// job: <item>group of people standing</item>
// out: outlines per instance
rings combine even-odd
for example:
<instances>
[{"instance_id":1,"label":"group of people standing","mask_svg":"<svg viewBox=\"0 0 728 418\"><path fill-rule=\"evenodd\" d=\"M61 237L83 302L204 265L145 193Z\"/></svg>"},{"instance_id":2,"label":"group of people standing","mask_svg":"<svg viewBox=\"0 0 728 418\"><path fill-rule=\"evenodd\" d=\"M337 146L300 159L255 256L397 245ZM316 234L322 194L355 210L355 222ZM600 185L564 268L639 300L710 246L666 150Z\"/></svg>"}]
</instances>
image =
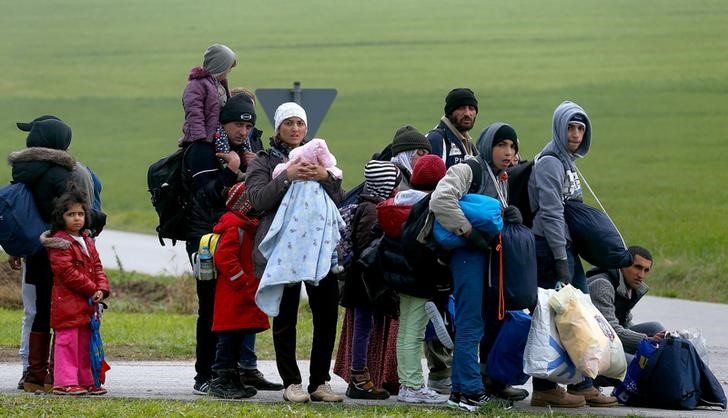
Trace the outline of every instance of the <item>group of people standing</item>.
<instances>
[{"instance_id":1,"label":"group of people standing","mask_svg":"<svg viewBox=\"0 0 728 418\"><path fill-rule=\"evenodd\" d=\"M186 246L193 268L202 237L212 232L220 234L215 255L217 280L196 279L198 307L194 393L224 398L253 397L258 390L283 390L283 399L292 402L341 402L344 396L334 392L328 383L340 304L347 309L334 371L348 381L347 397L363 399L385 399L394 394L405 403L441 403L470 412L489 402L507 409L529 393L490 378L485 363L501 326L497 310L496 290L489 283L489 254L497 239L474 229L457 202L467 193L496 197L502 204L504 223L522 224L521 212L508 201L508 169L520 163L518 134L513 126L500 122L490 124L475 141L470 135L478 113L478 101L472 89L455 88L445 96L444 116L426 136L409 124L395 130L388 155L368 161L362 170L365 180L352 217L351 238L355 262L341 273L341 253L332 252L344 220L327 209L345 200L341 173L328 151L313 151L313 158L302 158L298 151L308 143L306 111L296 102L281 103L274 114L274 130L265 148L256 125L255 96L245 89L229 89L227 80L238 59L229 47L216 43L205 50L202 66L191 69L182 99L186 117L179 145L185 150L183 164L190 204L186 216ZM563 213L564 200L582 198L574 160L587 156L591 143L592 125L584 109L572 102L562 102L554 111L552 137L537 159L528 187L535 216L532 229L536 238L538 285L549 289L568 282L588 294L586 275L570 241ZM443 255L441 267L452 272L452 283L442 283L442 270L422 271L408 264L403 255L402 227L416 204L429 201L427 210L445 229L464 239L466 246ZM45 253L26 259L26 283L35 283L37 306L32 328L30 362L23 381L28 390L44 383L47 373L50 284L61 275ZM56 149L61 156L12 158L14 181L23 181L21 163L29 159L44 167L44 180L30 180L39 203L69 192L66 185L76 163L65 153L71 134L64 143L35 145L31 138L63 138L61 134L45 135L47 129L63 131L54 119L34 121L27 145ZM615 398L603 395L590 379L567 390L547 381L535 379L531 405L565 407L617 405ZM271 382L257 369L255 334L269 328L268 317L262 309L260 289L269 285L277 291L266 294L266 313L272 303L272 329L277 368L283 384ZM314 318L309 381L305 389L296 358L296 330L302 285ZM91 240L79 240L79 230L51 217L52 207L40 207L42 215L74 249L73 257L98 260ZM92 306L108 295L108 284L99 263L83 289ZM437 335L448 300L454 299L452 350ZM370 254L377 247L379 269L369 269L356 262ZM79 210L74 201L57 209L64 220L66 211L87 213L88 195ZM641 265L642 278L653 262L648 252L639 252ZM100 391L84 377L63 387L87 386L86 391ZM430 367L426 385L420 361L423 351ZM619 314L619 320L627 331L629 315ZM371 290L383 281L371 275L387 276L386 286ZM605 294L611 282L595 282ZM659 323L649 330L659 338ZM481 182L473 189L476 169ZM294 189L308 198L293 198ZM298 190L295 185L308 184L311 188ZM87 188L98 197L99 188Z\"/></svg>"}]
</instances>

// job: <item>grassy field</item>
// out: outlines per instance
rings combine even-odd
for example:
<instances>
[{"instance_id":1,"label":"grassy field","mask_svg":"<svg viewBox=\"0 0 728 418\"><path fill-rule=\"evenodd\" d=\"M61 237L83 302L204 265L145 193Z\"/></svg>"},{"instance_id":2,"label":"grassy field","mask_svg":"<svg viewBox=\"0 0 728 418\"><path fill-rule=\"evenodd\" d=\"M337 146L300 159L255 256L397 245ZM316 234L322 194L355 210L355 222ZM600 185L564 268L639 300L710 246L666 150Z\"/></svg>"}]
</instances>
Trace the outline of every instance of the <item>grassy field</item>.
<instances>
[{"instance_id":1,"label":"grassy field","mask_svg":"<svg viewBox=\"0 0 728 418\"><path fill-rule=\"evenodd\" d=\"M722 276L728 269L728 223L723 221L728 211L727 174L720 168L728 150L724 136L728 129L728 5L723 1L586 1L582 2L525 0L509 2L384 1L298 2L216 2L215 7L189 0L96 2L88 0L40 1L5 3L0 20L0 49L4 73L0 83L0 155L23 147L25 141L13 123L45 113L58 114L74 128L73 154L97 171L104 183L104 208L109 214L109 228L151 232L156 222L144 183L147 165L174 149L183 119L180 98L189 68L200 63L203 49L212 42L224 42L238 52L240 65L231 74L231 86L288 87L297 79L304 87L335 87L339 93L319 132L339 158L347 187L360 181L363 162L390 140L396 128L408 122L426 132L441 116L444 95L453 87L470 86L480 96L480 111L474 135L493 120L510 121L521 136L523 156L531 158L550 137L551 112L561 100L570 99L582 104L593 119L594 131L592 151L580 166L628 241L652 248L658 260L651 285L658 294L728 303L728 287ZM269 134L271 129L261 109L260 126ZM9 169L0 173L0 184L9 179Z\"/></svg>"}]
</instances>

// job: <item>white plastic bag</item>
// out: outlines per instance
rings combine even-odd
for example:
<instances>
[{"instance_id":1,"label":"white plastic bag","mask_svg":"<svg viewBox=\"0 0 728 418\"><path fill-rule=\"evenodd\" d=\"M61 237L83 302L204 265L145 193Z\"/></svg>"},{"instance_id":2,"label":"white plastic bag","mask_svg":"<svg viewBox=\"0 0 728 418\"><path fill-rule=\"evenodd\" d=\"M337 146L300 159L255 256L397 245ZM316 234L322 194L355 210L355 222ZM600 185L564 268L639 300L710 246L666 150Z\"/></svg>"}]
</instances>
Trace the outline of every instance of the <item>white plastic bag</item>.
<instances>
[{"instance_id":1,"label":"white plastic bag","mask_svg":"<svg viewBox=\"0 0 728 418\"><path fill-rule=\"evenodd\" d=\"M549 302L555 313L555 323L563 344L576 367L580 372L589 377L594 378L599 375L620 379L624 378L627 366L622 344L614 330L599 311L594 307L589 296L569 284L550 297Z\"/></svg>"},{"instance_id":2,"label":"white plastic bag","mask_svg":"<svg viewBox=\"0 0 728 418\"><path fill-rule=\"evenodd\" d=\"M562 344L554 320L554 314L548 303L549 298L557 292L556 290L538 288L538 302L535 309L524 353L524 372L534 377L548 380L559 383L578 383L584 380L583 376L576 368Z\"/></svg>"},{"instance_id":3,"label":"white plastic bag","mask_svg":"<svg viewBox=\"0 0 728 418\"><path fill-rule=\"evenodd\" d=\"M706 345L706 341L699 329L691 328L672 332L668 334L678 336L691 342L700 358L704 362L706 366L709 365L709 356L708 351Z\"/></svg>"}]
</instances>

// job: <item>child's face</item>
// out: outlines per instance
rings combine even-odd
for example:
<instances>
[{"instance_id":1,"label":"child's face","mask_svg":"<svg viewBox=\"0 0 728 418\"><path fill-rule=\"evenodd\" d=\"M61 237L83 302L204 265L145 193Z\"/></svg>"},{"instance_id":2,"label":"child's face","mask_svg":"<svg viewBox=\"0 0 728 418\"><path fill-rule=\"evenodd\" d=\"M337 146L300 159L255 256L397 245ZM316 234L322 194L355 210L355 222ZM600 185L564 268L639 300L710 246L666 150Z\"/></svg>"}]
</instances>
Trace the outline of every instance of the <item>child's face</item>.
<instances>
[{"instance_id":1,"label":"child's face","mask_svg":"<svg viewBox=\"0 0 728 418\"><path fill-rule=\"evenodd\" d=\"M499 142L492 148L492 161L497 170L502 170L514 164L516 152L514 141L507 139Z\"/></svg>"},{"instance_id":2,"label":"child's face","mask_svg":"<svg viewBox=\"0 0 728 418\"><path fill-rule=\"evenodd\" d=\"M65 229L69 234L74 235L78 235L83 227L85 222L85 213L81 204L77 203L73 203L64 213L63 216L65 225Z\"/></svg>"}]
</instances>

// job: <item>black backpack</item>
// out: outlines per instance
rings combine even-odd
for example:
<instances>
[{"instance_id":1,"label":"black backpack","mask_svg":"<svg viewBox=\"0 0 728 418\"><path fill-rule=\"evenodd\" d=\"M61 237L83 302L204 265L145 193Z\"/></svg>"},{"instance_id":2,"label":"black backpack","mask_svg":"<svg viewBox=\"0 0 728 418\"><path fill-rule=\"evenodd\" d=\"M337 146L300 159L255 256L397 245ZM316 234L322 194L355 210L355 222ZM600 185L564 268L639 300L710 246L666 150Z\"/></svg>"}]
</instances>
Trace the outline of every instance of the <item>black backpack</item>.
<instances>
[{"instance_id":1,"label":"black backpack","mask_svg":"<svg viewBox=\"0 0 728 418\"><path fill-rule=\"evenodd\" d=\"M518 207L523 219L523 224L530 228L532 227L535 214L531 209L528 188L529 181L536 159L529 161L525 161L512 168L507 170L508 176L508 204ZM539 157L548 155L557 157L555 153L544 153Z\"/></svg>"},{"instance_id":2,"label":"black backpack","mask_svg":"<svg viewBox=\"0 0 728 418\"><path fill-rule=\"evenodd\" d=\"M159 224L156 229L160 244L164 246L164 238L172 239L172 246L179 240L185 240L187 231L186 222L191 202L191 175L184 167L184 160L188 147L184 147L150 165L148 171L147 180L152 204L156 211L159 218Z\"/></svg>"}]
</instances>

